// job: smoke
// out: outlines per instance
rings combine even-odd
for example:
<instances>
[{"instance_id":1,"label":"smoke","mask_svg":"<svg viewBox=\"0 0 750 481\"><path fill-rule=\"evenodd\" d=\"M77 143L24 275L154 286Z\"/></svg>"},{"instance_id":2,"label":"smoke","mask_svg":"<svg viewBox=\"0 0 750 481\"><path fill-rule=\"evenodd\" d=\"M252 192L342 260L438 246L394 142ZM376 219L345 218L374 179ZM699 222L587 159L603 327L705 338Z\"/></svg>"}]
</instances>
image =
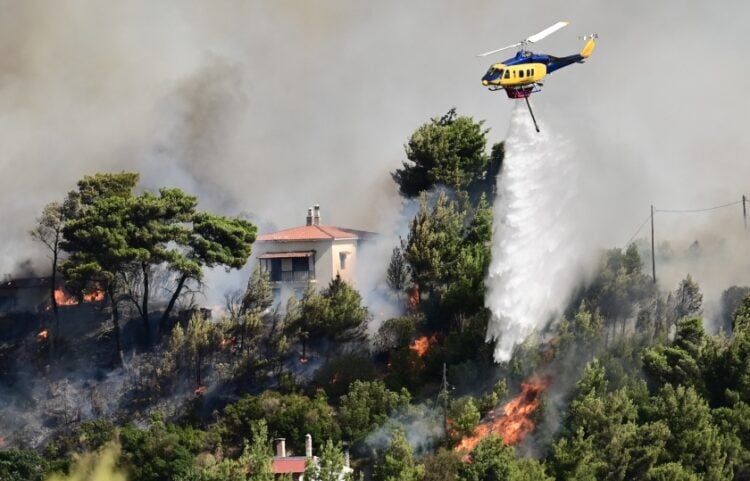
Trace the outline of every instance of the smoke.
<instances>
[{"instance_id":1,"label":"smoke","mask_svg":"<svg viewBox=\"0 0 750 481\"><path fill-rule=\"evenodd\" d=\"M540 52L563 55L580 50L579 34L599 32L599 47L586 64L557 71L532 100L542 125L575 146L576 182L559 178L580 199L579 210L556 219L566 230L603 246L619 245L630 237L652 205L674 208L722 204L748 192L750 138L744 132L749 100L735 83L746 77L744 40L750 15L750 3L732 0L719 8L708 2L603 2L595 0L519 2L477 0L468 4L437 0L362 2L334 0L322 5L296 0L269 2L134 1L109 4L75 0L50 8L46 1L0 3L0 154L1 274L12 272L22 259L33 258L43 272L43 251L28 240L28 231L45 203L62 198L83 175L104 171L140 170L144 187L177 186L199 196L202 208L232 215L243 213L260 225L297 226L306 206L317 202L336 224L375 230L398 212L398 199L388 175L403 159L402 143L414 129L433 115L456 105L460 114L487 120L493 142L500 141L511 112L510 102L500 93L488 94L478 82L488 63L473 54L516 41L559 20L571 20L571 26L536 46ZM685 223L671 235L693 242L697 225ZM717 218L702 225L701 232L722 232ZM573 257L585 259L591 252L569 250ZM209 281L221 285L219 273Z\"/></svg>"},{"instance_id":2,"label":"smoke","mask_svg":"<svg viewBox=\"0 0 750 481\"><path fill-rule=\"evenodd\" d=\"M488 276L486 304L493 314L488 328L487 339L496 341L495 358L498 362L509 360L514 346L522 341L535 329L543 327L565 303L580 274L581 258L576 254L583 251L583 240L565 219L576 212L576 190L569 187L578 184L579 171L573 159L571 145L561 136L550 132L548 126L542 124L542 134L537 134L524 104L519 100L513 114L505 145L506 152L503 168L498 178L498 194L494 211L493 254Z\"/></svg>"},{"instance_id":3,"label":"smoke","mask_svg":"<svg viewBox=\"0 0 750 481\"><path fill-rule=\"evenodd\" d=\"M445 436L443 413L439 407L428 403L424 403L410 406L406 410L395 413L381 426L370 433L364 441L366 447L370 452L386 450L389 445L395 429L403 431L409 444L416 454L421 455L434 449Z\"/></svg>"},{"instance_id":4,"label":"smoke","mask_svg":"<svg viewBox=\"0 0 750 481\"><path fill-rule=\"evenodd\" d=\"M102 448L99 452L93 453L85 453L73 463L69 475L64 475L55 473L48 477L46 481L127 481L127 476L118 469L116 465L120 452L120 446L115 443L109 443Z\"/></svg>"},{"instance_id":5,"label":"smoke","mask_svg":"<svg viewBox=\"0 0 750 481\"><path fill-rule=\"evenodd\" d=\"M391 214L383 217L377 226L377 237L362 244L358 257L355 275L356 286L363 297L363 304L367 307L371 317L367 326L369 336L372 340L384 321L405 314L406 300L402 297L403 293L396 292L387 285L387 271L394 248L400 246L400 242L407 239L409 231L410 223L419 210L420 202L419 198L405 199L401 202L400 207Z\"/></svg>"}]
</instances>

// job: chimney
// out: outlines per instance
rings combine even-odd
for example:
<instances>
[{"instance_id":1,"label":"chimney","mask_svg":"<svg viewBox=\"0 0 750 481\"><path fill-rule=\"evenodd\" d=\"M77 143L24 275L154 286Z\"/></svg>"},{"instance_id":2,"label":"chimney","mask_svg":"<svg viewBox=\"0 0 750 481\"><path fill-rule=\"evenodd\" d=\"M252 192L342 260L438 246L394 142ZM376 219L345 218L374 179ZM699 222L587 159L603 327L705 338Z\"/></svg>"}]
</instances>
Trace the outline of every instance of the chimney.
<instances>
[{"instance_id":1,"label":"chimney","mask_svg":"<svg viewBox=\"0 0 750 481\"><path fill-rule=\"evenodd\" d=\"M321 216L320 215L320 205L315 203L314 207L313 224L317 226L318 225L320 225Z\"/></svg>"},{"instance_id":2,"label":"chimney","mask_svg":"<svg viewBox=\"0 0 750 481\"><path fill-rule=\"evenodd\" d=\"M306 219L306 225L309 226L313 225L313 210L312 208L308 208L308 211Z\"/></svg>"},{"instance_id":3,"label":"chimney","mask_svg":"<svg viewBox=\"0 0 750 481\"><path fill-rule=\"evenodd\" d=\"M343 447L344 455L344 467L349 468L350 466L350 460L349 445L345 443L344 443Z\"/></svg>"},{"instance_id":4,"label":"chimney","mask_svg":"<svg viewBox=\"0 0 750 481\"><path fill-rule=\"evenodd\" d=\"M285 438L278 438L275 440L276 446L276 456L279 457L286 457L285 442Z\"/></svg>"},{"instance_id":5,"label":"chimney","mask_svg":"<svg viewBox=\"0 0 750 481\"><path fill-rule=\"evenodd\" d=\"M312 439L310 434L306 434L305 437L305 455L308 459L313 457L312 456Z\"/></svg>"}]
</instances>

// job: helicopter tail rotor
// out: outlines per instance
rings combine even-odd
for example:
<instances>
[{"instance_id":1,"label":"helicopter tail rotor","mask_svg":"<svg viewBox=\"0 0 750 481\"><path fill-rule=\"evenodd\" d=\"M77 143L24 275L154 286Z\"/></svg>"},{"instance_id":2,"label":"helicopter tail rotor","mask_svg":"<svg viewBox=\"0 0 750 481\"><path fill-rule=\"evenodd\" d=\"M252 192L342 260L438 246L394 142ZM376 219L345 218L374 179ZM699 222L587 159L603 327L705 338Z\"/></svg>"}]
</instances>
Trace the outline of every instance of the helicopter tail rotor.
<instances>
[{"instance_id":1,"label":"helicopter tail rotor","mask_svg":"<svg viewBox=\"0 0 750 481\"><path fill-rule=\"evenodd\" d=\"M598 34L592 34L590 35L586 35L580 38L587 41L587 42L579 55L585 59L591 56L596 46L596 39L598 39Z\"/></svg>"}]
</instances>

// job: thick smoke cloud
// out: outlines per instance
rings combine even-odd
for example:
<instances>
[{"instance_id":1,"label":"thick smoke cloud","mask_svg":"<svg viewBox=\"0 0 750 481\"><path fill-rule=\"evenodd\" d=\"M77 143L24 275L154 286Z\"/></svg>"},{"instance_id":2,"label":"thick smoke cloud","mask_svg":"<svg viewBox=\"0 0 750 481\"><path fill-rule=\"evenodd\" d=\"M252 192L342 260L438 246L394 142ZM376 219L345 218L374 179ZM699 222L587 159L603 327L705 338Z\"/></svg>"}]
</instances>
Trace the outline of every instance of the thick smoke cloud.
<instances>
[{"instance_id":1,"label":"thick smoke cloud","mask_svg":"<svg viewBox=\"0 0 750 481\"><path fill-rule=\"evenodd\" d=\"M264 227L299 225L309 204L321 203L327 222L374 230L398 214L398 199L388 173L400 165L405 138L422 122L456 105L460 113L487 120L492 141L503 140L513 106L501 93L486 93L478 82L488 63L473 54L508 44L564 18L572 25L537 46L541 51L562 55L580 50L579 34L599 32L599 48L588 62L553 74L542 93L532 99L543 127L558 132L575 147L575 163L586 173L577 180L558 178L582 200L582 209L558 220L603 246L623 243L647 214L650 203L666 208L714 205L737 199L747 189L750 167L744 123L749 101L743 90L746 76L744 27L750 19L750 4L736 0L718 6L705 2L608 2L584 0L569 2L450 1L374 2L280 0L273 2L98 2L79 0L56 4L33 0L0 3L0 150L2 216L0 274L11 273L24 258L44 259L26 235L45 202L61 198L81 176L99 171L139 170L145 187L180 186L200 196L203 207L229 214L245 213ZM701 220L686 219L668 233L685 240L715 231L716 222L709 216Z\"/></svg>"}]
</instances>

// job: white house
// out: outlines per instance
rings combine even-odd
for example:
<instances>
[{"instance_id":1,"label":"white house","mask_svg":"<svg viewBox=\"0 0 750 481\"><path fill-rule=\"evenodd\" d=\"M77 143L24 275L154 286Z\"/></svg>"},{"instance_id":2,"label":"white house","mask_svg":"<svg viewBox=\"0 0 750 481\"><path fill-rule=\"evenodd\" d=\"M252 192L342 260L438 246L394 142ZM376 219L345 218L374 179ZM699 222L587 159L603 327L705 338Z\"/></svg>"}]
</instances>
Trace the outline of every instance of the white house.
<instances>
[{"instance_id":1,"label":"white house","mask_svg":"<svg viewBox=\"0 0 750 481\"><path fill-rule=\"evenodd\" d=\"M310 434L305 435L305 456L288 456L286 451L285 438L280 438L276 439L276 455L272 460L272 472L275 478L280 478L284 476L291 476L293 481L305 481L304 473L309 463L319 463L319 458L313 455L312 448L312 438ZM344 449L344 462L339 479L343 479L354 471L350 466L348 448Z\"/></svg>"},{"instance_id":2,"label":"white house","mask_svg":"<svg viewBox=\"0 0 750 481\"><path fill-rule=\"evenodd\" d=\"M322 224L319 204L307 210L306 225L263 234L258 237L255 248L261 267L270 274L270 278L277 288L287 287L298 290L304 289L308 282L316 283L319 289L324 288L337 274L347 282L354 283L357 264L357 257L362 243L374 237L376 233L330 225Z\"/></svg>"}]
</instances>

